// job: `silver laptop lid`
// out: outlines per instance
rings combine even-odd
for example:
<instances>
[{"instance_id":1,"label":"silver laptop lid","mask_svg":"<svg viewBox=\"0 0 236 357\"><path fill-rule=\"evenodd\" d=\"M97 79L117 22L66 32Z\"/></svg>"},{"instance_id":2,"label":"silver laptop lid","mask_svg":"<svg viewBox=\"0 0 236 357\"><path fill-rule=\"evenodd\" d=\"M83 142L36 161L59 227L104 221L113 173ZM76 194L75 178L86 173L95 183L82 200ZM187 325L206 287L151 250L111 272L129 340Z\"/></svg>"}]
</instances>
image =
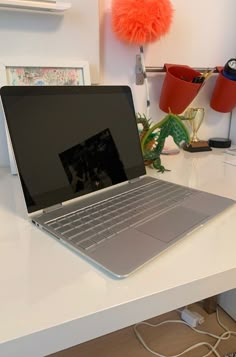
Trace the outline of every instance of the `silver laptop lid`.
<instances>
[{"instance_id":1,"label":"silver laptop lid","mask_svg":"<svg viewBox=\"0 0 236 357\"><path fill-rule=\"evenodd\" d=\"M29 213L114 185L137 177L146 174L142 156L131 91L128 86L80 86L68 87L64 86L26 87L9 86L1 88L1 97L25 198L27 208Z\"/></svg>"}]
</instances>

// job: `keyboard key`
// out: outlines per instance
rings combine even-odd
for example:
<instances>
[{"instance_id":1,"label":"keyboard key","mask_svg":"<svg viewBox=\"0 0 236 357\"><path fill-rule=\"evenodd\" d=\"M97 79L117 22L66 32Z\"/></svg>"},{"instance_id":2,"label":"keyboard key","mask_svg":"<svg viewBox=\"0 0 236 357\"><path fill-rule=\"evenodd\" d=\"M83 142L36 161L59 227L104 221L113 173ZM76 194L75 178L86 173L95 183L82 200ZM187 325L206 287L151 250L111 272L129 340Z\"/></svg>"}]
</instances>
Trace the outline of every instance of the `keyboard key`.
<instances>
[{"instance_id":1,"label":"keyboard key","mask_svg":"<svg viewBox=\"0 0 236 357\"><path fill-rule=\"evenodd\" d=\"M85 214L85 216L81 215L80 218L81 221L85 223L89 222L90 220L90 216L86 216Z\"/></svg>"},{"instance_id":2,"label":"keyboard key","mask_svg":"<svg viewBox=\"0 0 236 357\"><path fill-rule=\"evenodd\" d=\"M95 242L94 242L90 240L85 240L85 241L78 243L78 245L79 247L84 249L86 250L90 248L95 245Z\"/></svg>"},{"instance_id":3,"label":"keyboard key","mask_svg":"<svg viewBox=\"0 0 236 357\"><path fill-rule=\"evenodd\" d=\"M125 221L125 217L124 219L123 215L121 215L115 218L113 218L113 220L111 222L112 225L116 225ZM126 217L127 220L130 216L129 214L129 217Z\"/></svg>"},{"instance_id":4,"label":"keyboard key","mask_svg":"<svg viewBox=\"0 0 236 357\"><path fill-rule=\"evenodd\" d=\"M63 221L63 225L65 225L69 224L73 222L73 217L68 217Z\"/></svg>"},{"instance_id":5,"label":"keyboard key","mask_svg":"<svg viewBox=\"0 0 236 357\"><path fill-rule=\"evenodd\" d=\"M75 215L72 220L73 223L77 223L78 225L83 223L83 221L82 221L80 216L76 215Z\"/></svg>"},{"instance_id":6,"label":"keyboard key","mask_svg":"<svg viewBox=\"0 0 236 357\"><path fill-rule=\"evenodd\" d=\"M69 241L72 242L74 244L78 244L82 241L86 240L90 238L90 239L94 236L93 232L86 231L88 232L84 232L81 234L75 236Z\"/></svg>"},{"instance_id":7,"label":"keyboard key","mask_svg":"<svg viewBox=\"0 0 236 357\"><path fill-rule=\"evenodd\" d=\"M67 225L60 227L56 229L56 231L62 234L68 231L69 231L73 230L73 226Z\"/></svg>"},{"instance_id":8,"label":"keyboard key","mask_svg":"<svg viewBox=\"0 0 236 357\"><path fill-rule=\"evenodd\" d=\"M84 225L84 223L80 221L74 221L73 223L72 221L70 225L74 227L72 228L77 228L82 230L82 228Z\"/></svg>"},{"instance_id":9,"label":"keyboard key","mask_svg":"<svg viewBox=\"0 0 236 357\"><path fill-rule=\"evenodd\" d=\"M92 213L91 217L93 218L91 219L95 219L101 217L101 214L100 213L96 211L97 212Z\"/></svg>"},{"instance_id":10,"label":"keyboard key","mask_svg":"<svg viewBox=\"0 0 236 357\"><path fill-rule=\"evenodd\" d=\"M113 227L116 232L119 233L124 230L128 229L129 228L129 224L128 226L127 222L123 222L118 224L117 224Z\"/></svg>"},{"instance_id":11,"label":"keyboard key","mask_svg":"<svg viewBox=\"0 0 236 357\"><path fill-rule=\"evenodd\" d=\"M140 221L136 218L138 217L133 216L135 217L130 217L127 221L126 219L126 224L130 226L131 227L139 222Z\"/></svg>"},{"instance_id":12,"label":"keyboard key","mask_svg":"<svg viewBox=\"0 0 236 357\"><path fill-rule=\"evenodd\" d=\"M111 222L104 222L102 226L101 225L101 230L99 231L108 230L109 229L112 233L113 231L114 222L112 225Z\"/></svg>"},{"instance_id":13,"label":"keyboard key","mask_svg":"<svg viewBox=\"0 0 236 357\"><path fill-rule=\"evenodd\" d=\"M80 228L75 228L69 231L70 232L65 232L63 235L64 237L69 239L74 237L75 236L83 233Z\"/></svg>"},{"instance_id":14,"label":"keyboard key","mask_svg":"<svg viewBox=\"0 0 236 357\"><path fill-rule=\"evenodd\" d=\"M62 225L66 224L68 221L68 219L64 217L65 218L58 219L57 222Z\"/></svg>"},{"instance_id":15,"label":"keyboard key","mask_svg":"<svg viewBox=\"0 0 236 357\"><path fill-rule=\"evenodd\" d=\"M117 212L117 216L118 215L126 214L128 209L127 207L123 205L124 206L120 208L115 212Z\"/></svg>"},{"instance_id":16,"label":"keyboard key","mask_svg":"<svg viewBox=\"0 0 236 357\"><path fill-rule=\"evenodd\" d=\"M55 222L48 223L48 226L51 228L56 229L62 226L58 223L54 221Z\"/></svg>"},{"instance_id":17,"label":"keyboard key","mask_svg":"<svg viewBox=\"0 0 236 357\"><path fill-rule=\"evenodd\" d=\"M105 238L103 239L107 239L112 237L116 234L110 230L106 229L108 230L105 230L99 233Z\"/></svg>"},{"instance_id":18,"label":"keyboard key","mask_svg":"<svg viewBox=\"0 0 236 357\"><path fill-rule=\"evenodd\" d=\"M99 234L95 235L93 238L92 236L92 240L96 243L100 243L104 241L106 241L104 240L108 237L105 237L105 236L101 234Z\"/></svg>"},{"instance_id":19,"label":"keyboard key","mask_svg":"<svg viewBox=\"0 0 236 357\"><path fill-rule=\"evenodd\" d=\"M116 218L116 213L115 212L117 211L113 210L113 212L109 211L104 216L103 214L103 219L106 220L112 220L115 216Z\"/></svg>"},{"instance_id":20,"label":"keyboard key","mask_svg":"<svg viewBox=\"0 0 236 357\"><path fill-rule=\"evenodd\" d=\"M145 210L145 207L143 206L141 207L136 207L130 210L129 216L131 215L135 215L141 213ZM151 206L148 204L147 207L148 208Z\"/></svg>"}]
</instances>

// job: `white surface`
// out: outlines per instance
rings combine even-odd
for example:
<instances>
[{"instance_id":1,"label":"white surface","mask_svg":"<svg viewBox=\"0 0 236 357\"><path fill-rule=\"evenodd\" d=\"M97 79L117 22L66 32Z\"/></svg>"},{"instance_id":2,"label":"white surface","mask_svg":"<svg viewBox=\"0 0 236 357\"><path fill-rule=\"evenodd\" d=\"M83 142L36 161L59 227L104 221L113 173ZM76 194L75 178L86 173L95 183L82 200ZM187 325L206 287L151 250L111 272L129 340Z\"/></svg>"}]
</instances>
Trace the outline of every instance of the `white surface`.
<instances>
[{"instance_id":1,"label":"white surface","mask_svg":"<svg viewBox=\"0 0 236 357\"><path fill-rule=\"evenodd\" d=\"M224 212L200 229L196 231L162 254L156 259L128 278L121 280L116 280L105 274L28 222L18 177L11 176L8 170L2 169L0 173L0 218L1 224L0 247L0 314L1 318L0 331L0 355L10 357L39 357L63 349L171 310L236 287L236 263L235 259L236 243L235 237L236 225L236 205ZM219 194L236 199L236 168L223 163L223 155L218 150L211 153L191 154L184 152L176 156L163 158L163 164L173 171L157 175L164 179ZM150 174L155 175L153 169Z\"/></svg>"},{"instance_id":2,"label":"white surface","mask_svg":"<svg viewBox=\"0 0 236 357\"><path fill-rule=\"evenodd\" d=\"M225 155L225 161L224 159L225 163L226 163L230 165L236 166L236 156L230 154L226 154L228 155Z\"/></svg>"},{"instance_id":3,"label":"white surface","mask_svg":"<svg viewBox=\"0 0 236 357\"><path fill-rule=\"evenodd\" d=\"M39 1L19 0L0 0L0 8L16 9L27 10L40 11L59 12L59 13L63 12L67 10L72 6L70 5L72 4L58 1L52 2L54 1Z\"/></svg>"}]
</instances>

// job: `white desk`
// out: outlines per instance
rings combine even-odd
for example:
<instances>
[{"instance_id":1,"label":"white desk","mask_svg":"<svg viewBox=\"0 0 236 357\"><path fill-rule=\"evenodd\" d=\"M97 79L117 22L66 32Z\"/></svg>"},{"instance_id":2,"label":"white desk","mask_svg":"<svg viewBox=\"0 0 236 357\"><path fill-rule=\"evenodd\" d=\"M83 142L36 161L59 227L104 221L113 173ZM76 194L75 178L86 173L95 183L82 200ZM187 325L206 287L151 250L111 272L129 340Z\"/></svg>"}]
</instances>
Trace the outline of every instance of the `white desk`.
<instances>
[{"instance_id":1,"label":"white desk","mask_svg":"<svg viewBox=\"0 0 236 357\"><path fill-rule=\"evenodd\" d=\"M227 210L202 228L187 237L130 277L123 280L112 279L28 222L18 178L10 175L8 169L0 169L0 220L1 224L0 245L0 357L33 357L42 356L83 342L151 317L161 314L179 307L236 287L236 205ZM230 197L236 199L236 168L223 163L223 156L218 150L212 153L190 154L184 152L177 156L163 158L166 167L173 170L159 176L164 179Z\"/></svg>"}]
</instances>

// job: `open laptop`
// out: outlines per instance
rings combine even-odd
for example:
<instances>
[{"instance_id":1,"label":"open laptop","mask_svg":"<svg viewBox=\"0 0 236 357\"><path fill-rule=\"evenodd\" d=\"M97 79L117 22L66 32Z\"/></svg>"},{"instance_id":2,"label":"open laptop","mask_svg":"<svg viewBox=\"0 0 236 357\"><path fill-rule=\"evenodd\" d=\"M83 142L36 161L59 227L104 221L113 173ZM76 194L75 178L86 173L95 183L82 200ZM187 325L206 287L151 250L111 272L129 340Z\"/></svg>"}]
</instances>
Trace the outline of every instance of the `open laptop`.
<instances>
[{"instance_id":1,"label":"open laptop","mask_svg":"<svg viewBox=\"0 0 236 357\"><path fill-rule=\"evenodd\" d=\"M106 270L118 277L125 277L158 255L191 231L233 204L233 200L206 193L152 178L147 176L142 156L131 91L128 86L30 87L18 87L10 86L1 88L1 97L29 216L36 226L55 237L63 243Z\"/></svg>"}]
</instances>

